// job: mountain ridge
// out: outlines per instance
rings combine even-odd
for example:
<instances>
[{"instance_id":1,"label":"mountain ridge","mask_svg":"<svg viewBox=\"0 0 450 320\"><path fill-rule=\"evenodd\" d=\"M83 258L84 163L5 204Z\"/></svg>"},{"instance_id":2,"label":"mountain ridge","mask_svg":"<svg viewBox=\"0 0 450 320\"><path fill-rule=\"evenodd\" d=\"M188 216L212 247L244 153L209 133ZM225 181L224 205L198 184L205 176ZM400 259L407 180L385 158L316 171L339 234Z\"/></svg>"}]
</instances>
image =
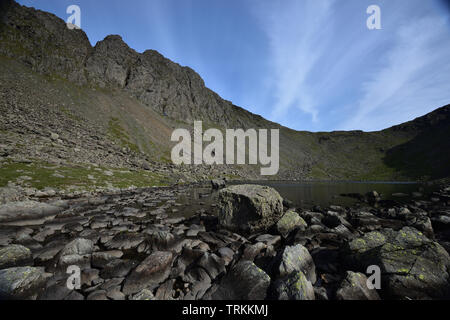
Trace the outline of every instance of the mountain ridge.
<instances>
[{"instance_id":1,"label":"mountain ridge","mask_svg":"<svg viewBox=\"0 0 450 320\"><path fill-rule=\"evenodd\" d=\"M128 46L119 35L109 35L93 47L83 30L69 30L64 21L52 14L22 6L11 0L3 1L3 9L0 18L0 58L0 68L11 75L9 82L13 83L14 74L24 81L7 89L11 91L18 90L33 77L41 75L47 83L49 88L66 88L55 90L55 96L45 98L48 104L53 104L59 94L71 95L75 91L80 97L72 99L67 109L81 117L86 116L101 132L98 136L105 136L106 141L113 140L129 148L136 157L135 162L167 163L171 147L170 138L171 129L181 127L192 129L193 120L203 120L205 128L255 128L280 129L280 174L272 178L295 180L303 179L360 180L400 180L435 179L450 175L445 164L450 157L444 153L448 143L445 138L449 127L449 106L442 107L429 114L411 121L379 131L369 132L357 131L309 132L290 129L265 119L227 101L205 86L203 79L193 70L171 61L154 50L149 50L139 53ZM420 154L421 149L428 151L424 138L433 140L437 150L430 159L422 159L405 171L402 167L406 160L410 164L411 151L406 153L402 146L407 145L414 155ZM244 178L258 179L257 168L248 167L242 168L233 168L226 175ZM222 174L230 168L208 169L214 171L213 176ZM7 104L17 104L12 98L5 102L4 111L9 113ZM25 74L27 69L37 74L19 77L19 73ZM19 63L11 67L6 59ZM43 93L35 92L36 100Z\"/></svg>"}]
</instances>

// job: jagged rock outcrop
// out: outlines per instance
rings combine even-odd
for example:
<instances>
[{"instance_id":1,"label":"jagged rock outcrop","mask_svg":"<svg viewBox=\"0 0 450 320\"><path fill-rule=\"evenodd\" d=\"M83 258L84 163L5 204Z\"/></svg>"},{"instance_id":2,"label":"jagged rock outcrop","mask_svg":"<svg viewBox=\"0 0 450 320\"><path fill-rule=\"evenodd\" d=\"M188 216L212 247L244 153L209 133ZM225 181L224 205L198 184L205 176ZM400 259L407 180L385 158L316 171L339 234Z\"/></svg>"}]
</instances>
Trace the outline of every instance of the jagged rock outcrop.
<instances>
[{"instance_id":1,"label":"jagged rock outcrop","mask_svg":"<svg viewBox=\"0 0 450 320\"><path fill-rule=\"evenodd\" d=\"M17 59L30 66L37 72L50 75L55 74L82 85L89 84L112 88L120 88L129 92L144 104L165 115L190 122L194 120L203 120L224 125L230 122L230 112L233 107L231 103L221 99L218 95L205 87L205 83L197 73L188 67L183 67L165 58L155 50L148 50L141 54L132 49L117 35L110 35L92 47L85 33L78 29L68 29L64 21L49 13L21 6L13 1L6 1L3 8L0 37L1 41L0 54Z\"/></svg>"},{"instance_id":2,"label":"jagged rock outcrop","mask_svg":"<svg viewBox=\"0 0 450 320\"><path fill-rule=\"evenodd\" d=\"M71 30L67 27L65 22L59 18L49 13L22 6L11 0L4 0L2 4L0 19L0 41L3 43L0 47L0 54L19 60L32 67L34 71L45 74L50 74L54 73L70 80L84 85L87 81L84 72L84 67L86 59L92 49L88 38L82 30L75 29Z\"/></svg>"}]
</instances>

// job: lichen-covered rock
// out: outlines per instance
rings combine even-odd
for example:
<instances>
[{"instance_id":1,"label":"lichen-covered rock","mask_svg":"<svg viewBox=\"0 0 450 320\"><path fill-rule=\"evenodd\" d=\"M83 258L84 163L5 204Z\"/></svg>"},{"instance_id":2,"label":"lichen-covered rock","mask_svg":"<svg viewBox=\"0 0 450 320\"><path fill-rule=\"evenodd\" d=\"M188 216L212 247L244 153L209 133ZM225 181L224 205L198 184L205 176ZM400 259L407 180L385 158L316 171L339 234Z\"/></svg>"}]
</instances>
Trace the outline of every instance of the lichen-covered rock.
<instances>
[{"instance_id":1,"label":"lichen-covered rock","mask_svg":"<svg viewBox=\"0 0 450 320\"><path fill-rule=\"evenodd\" d=\"M375 288L370 290L367 284L368 279L364 274L348 271L346 274L346 278L341 282L340 287L336 293L336 298L339 300L381 300Z\"/></svg>"},{"instance_id":2,"label":"lichen-covered rock","mask_svg":"<svg viewBox=\"0 0 450 320\"><path fill-rule=\"evenodd\" d=\"M50 274L45 273L44 268L26 267L17 267L1 270L0 271L0 300L5 299L31 299L37 296L40 289L44 288L46 282L50 275Z\"/></svg>"},{"instance_id":3,"label":"lichen-covered rock","mask_svg":"<svg viewBox=\"0 0 450 320\"><path fill-rule=\"evenodd\" d=\"M134 260L124 259L117 259L110 261L102 270L100 274L103 279L107 279L118 278L124 277L128 275L132 269L138 265L138 262Z\"/></svg>"},{"instance_id":4,"label":"lichen-covered rock","mask_svg":"<svg viewBox=\"0 0 450 320\"><path fill-rule=\"evenodd\" d=\"M33 265L33 261L31 251L27 248L21 245L11 245L0 249L0 269L6 269L12 267L29 266Z\"/></svg>"},{"instance_id":5,"label":"lichen-covered rock","mask_svg":"<svg viewBox=\"0 0 450 320\"><path fill-rule=\"evenodd\" d=\"M282 218L278 221L276 226L278 231L283 237L287 237L291 231L296 230L294 229L300 228L305 229L307 226L306 222L293 210L289 210L284 214Z\"/></svg>"},{"instance_id":6,"label":"lichen-covered rock","mask_svg":"<svg viewBox=\"0 0 450 320\"><path fill-rule=\"evenodd\" d=\"M103 268L110 262L114 260L119 259L123 256L123 252L118 250L112 250L114 251L97 252L93 253L92 256L92 260L91 262L93 267L98 268Z\"/></svg>"},{"instance_id":7,"label":"lichen-covered rock","mask_svg":"<svg viewBox=\"0 0 450 320\"><path fill-rule=\"evenodd\" d=\"M252 262L248 261L241 261L230 270L230 271L222 280L216 291L211 295L211 299L216 300L264 300L267 295L267 291L271 280L269 276Z\"/></svg>"},{"instance_id":8,"label":"lichen-covered rock","mask_svg":"<svg viewBox=\"0 0 450 320\"><path fill-rule=\"evenodd\" d=\"M362 237L354 240L347 244L343 250L344 264L349 269L365 273L368 266L375 265L380 267L382 284L381 292L389 298L399 298L424 299L449 297L450 291L449 273L450 267L450 256L442 246L430 240L417 230L410 227L406 227L397 232L390 229L367 233Z\"/></svg>"},{"instance_id":9,"label":"lichen-covered rock","mask_svg":"<svg viewBox=\"0 0 450 320\"><path fill-rule=\"evenodd\" d=\"M274 284L275 296L277 300L315 300L315 294L314 289L311 283L307 279L303 272L299 271L298 272L294 272L287 276L281 279L278 279Z\"/></svg>"},{"instance_id":10,"label":"lichen-covered rock","mask_svg":"<svg viewBox=\"0 0 450 320\"><path fill-rule=\"evenodd\" d=\"M273 225L274 225L283 213L283 200L277 191L270 187L254 185L236 185L221 190L219 194L219 223L224 227L228 229L254 232L262 230L266 230Z\"/></svg>"},{"instance_id":11,"label":"lichen-covered rock","mask_svg":"<svg viewBox=\"0 0 450 320\"><path fill-rule=\"evenodd\" d=\"M286 246L281 256L281 260L278 269L279 275L282 277L287 276L295 272L302 271L306 276L309 281L314 284L316 281L316 277L315 264L308 250L302 245L299 244L295 246Z\"/></svg>"}]
</instances>

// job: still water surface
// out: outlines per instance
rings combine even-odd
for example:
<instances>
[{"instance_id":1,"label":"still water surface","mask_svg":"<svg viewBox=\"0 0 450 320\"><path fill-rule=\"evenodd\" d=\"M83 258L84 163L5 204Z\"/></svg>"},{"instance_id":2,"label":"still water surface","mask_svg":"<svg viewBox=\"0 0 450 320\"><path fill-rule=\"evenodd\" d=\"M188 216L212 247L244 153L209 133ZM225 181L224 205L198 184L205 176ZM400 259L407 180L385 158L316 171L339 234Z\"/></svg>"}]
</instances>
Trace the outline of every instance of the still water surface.
<instances>
[{"instance_id":1,"label":"still water surface","mask_svg":"<svg viewBox=\"0 0 450 320\"><path fill-rule=\"evenodd\" d=\"M272 187L278 191L283 198L292 201L295 207L309 209L316 205L326 207L331 205L350 206L357 202L355 199L341 196L343 194L355 193L364 194L371 191L376 191L382 195L382 199L387 200L395 200L401 202L407 201L411 199L411 193L419 191L424 192L428 192L427 188L421 184L417 183L391 182L300 182L278 181L261 181L253 182L232 182L227 185L248 184L253 184L266 185ZM178 202L183 204L180 214L184 216L189 216L201 209L205 209L211 213L216 212L217 196L218 192L211 192L210 186L192 188L194 189L179 198ZM408 195L404 197L392 196L398 193Z\"/></svg>"},{"instance_id":2,"label":"still water surface","mask_svg":"<svg viewBox=\"0 0 450 320\"><path fill-rule=\"evenodd\" d=\"M262 184L272 187L278 191L283 198L288 199L293 202L296 207L310 208L315 205L323 206L336 205L349 206L356 202L353 198L339 196L343 194L355 193L364 194L371 191L376 191L381 194L383 199L387 200L394 199L398 201L409 199L412 192L418 191L422 188L423 189L422 185L415 183L391 182L299 182L289 182L277 181L275 182L265 182ZM407 197L394 197L393 194L399 194L399 192L409 196Z\"/></svg>"}]
</instances>

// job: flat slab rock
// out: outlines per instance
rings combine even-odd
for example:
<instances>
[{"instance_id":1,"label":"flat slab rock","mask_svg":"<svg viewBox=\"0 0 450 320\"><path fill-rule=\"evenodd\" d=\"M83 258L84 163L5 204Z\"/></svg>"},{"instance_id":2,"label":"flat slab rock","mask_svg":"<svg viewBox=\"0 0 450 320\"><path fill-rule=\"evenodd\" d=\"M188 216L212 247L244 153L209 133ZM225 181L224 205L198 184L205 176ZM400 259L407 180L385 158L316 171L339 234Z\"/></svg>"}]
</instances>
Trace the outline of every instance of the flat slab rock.
<instances>
[{"instance_id":1,"label":"flat slab rock","mask_svg":"<svg viewBox=\"0 0 450 320\"><path fill-rule=\"evenodd\" d=\"M136 267L126 279L123 288L123 293L127 295L134 294L144 289L148 289L152 290L167 279L170 273L173 258L173 254L171 252L157 251L148 256L145 260Z\"/></svg>"},{"instance_id":2,"label":"flat slab rock","mask_svg":"<svg viewBox=\"0 0 450 320\"><path fill-rule=\"evenodd\" d=\"M13 221L29 219L39 219L48 216L56 215L64 210L63 206L59 206L33 201L23 201L21 202L14 202L5 204L0 206L0 222L4 223Z\"/></svg>"}]
</instances>

